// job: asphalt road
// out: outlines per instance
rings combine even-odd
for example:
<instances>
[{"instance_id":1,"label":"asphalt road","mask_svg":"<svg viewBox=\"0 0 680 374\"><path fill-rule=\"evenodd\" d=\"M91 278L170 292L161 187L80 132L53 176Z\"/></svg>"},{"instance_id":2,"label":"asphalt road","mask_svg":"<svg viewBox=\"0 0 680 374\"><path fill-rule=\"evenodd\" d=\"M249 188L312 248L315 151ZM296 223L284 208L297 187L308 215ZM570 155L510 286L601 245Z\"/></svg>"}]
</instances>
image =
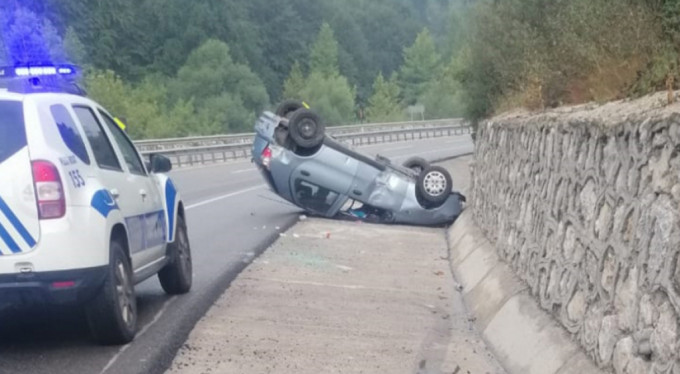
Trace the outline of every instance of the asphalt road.
<instances>
[{"instance_id":1,"label":"asphalt road","mask_svg":"<svg viewBox=\"0 0 680 374\"><path fill-rule=\"evenodd\" d=\"M22 310L0 315L0 374L18 373L49 374L75 373L110 374L163 373L194 325L241 271L277 238L279 233L298 221L301 210L283 201L267 190L260 175L249 161L241 161L227 164L175 171L171 174L181 193L187 209L187 217L194 262L194 283L192 291L188 295L173 297L165 295L155 277L137 286L140 330L134 343L121 347L101 347L91 341L81 312L76 309ZM474 147L468 135L418 141L367 146L359 149L363 153L374 155L380 153L397 163L413 156L420 156L430 160L450 157L471 152Z\"/></svg>"}]
</instances>

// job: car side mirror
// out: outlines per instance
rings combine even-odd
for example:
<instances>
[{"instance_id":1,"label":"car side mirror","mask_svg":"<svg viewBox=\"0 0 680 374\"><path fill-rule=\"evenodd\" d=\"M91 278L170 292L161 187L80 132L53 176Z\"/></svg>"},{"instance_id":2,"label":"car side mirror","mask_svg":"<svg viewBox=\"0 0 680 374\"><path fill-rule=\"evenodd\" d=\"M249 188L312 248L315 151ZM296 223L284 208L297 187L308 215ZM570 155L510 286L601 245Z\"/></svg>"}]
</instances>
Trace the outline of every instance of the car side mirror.
<instances>
[{"instance_id":1,"label":"car side mirror","mask_svg":"<svg viewBox=\"0 0 680 374\"><path fill-rule=\"evenodd\" d=\"M162 155L158 154L152 154L150 157L150 167L149 169L151 173L166 173L172 170L172 164L170 160L166 157Z\"/></svg>"}]
</instances>

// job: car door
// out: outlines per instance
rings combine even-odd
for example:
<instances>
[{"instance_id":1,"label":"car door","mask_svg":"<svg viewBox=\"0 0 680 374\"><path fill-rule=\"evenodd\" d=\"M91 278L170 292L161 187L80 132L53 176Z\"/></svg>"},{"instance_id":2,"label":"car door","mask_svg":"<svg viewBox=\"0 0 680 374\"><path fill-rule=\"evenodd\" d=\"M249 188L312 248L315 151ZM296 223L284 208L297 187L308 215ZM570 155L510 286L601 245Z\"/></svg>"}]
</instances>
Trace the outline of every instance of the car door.
<instances>
[{"instance_id":1,"label":"car door","mask_svg":"<svg viewBox=\"0 0 680 374\"><path fill-rule=\"evenodd\" d=\"M147 272L155 273L158 269L154 268L165 259L166 243L166 236L165 217L162 196L158 185L149 175L139 154L131 141L110 115L99 107L97 113L100 117L113 143L119 154L121 161L127 169L130 186L135 186L135 191L141 200L140 206L143 210L140 215L126 218L129 224L141 227L141 238L139 238L141 250L139 254L140 261L143 265L135 270L136 275L145 277Z\"/></svg>"},{"instance_id":2,"label":"car door","mask_svg":"<svg viewBox=\"0 0 680 374\"><path fill-rule=\"evenodd\" d=\"M301 162L294 169L290 176L292 194L296 204L314 213L330 217L336 214L347 199L352 185L353 178L358 166L358 161L331 148L324 146L318 153L311 157L301 158Z\"/></svg>"},{"instance_id":3,"label":"car door","mask_svg":"<svg viewBox=\"0 0 680 374\"><path fill-rule=\"evenodd\" d=\"M147 265L148 260L143 253L144 248L143 221L139 218L144 216L146 210L143 199L139 191L144 188L136 176L132 175L123 164L120 157L104 127L95 113L92 106L80 104L74 104L73 109L87 138L99 170L98 175L99 180L107 189L116 202L120 210L126 219L126 224L128 232L128 241L133 269Z\"/></svg>"}]
</instances>

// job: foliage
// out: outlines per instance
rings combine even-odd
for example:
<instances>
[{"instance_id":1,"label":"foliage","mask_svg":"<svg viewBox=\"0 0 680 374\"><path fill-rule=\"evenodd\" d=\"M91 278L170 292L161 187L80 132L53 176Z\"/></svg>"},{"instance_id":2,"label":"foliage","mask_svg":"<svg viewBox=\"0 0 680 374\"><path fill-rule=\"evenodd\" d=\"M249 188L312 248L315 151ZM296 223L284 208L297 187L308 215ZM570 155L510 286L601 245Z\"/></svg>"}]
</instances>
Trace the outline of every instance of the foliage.
<instances>
[{"instance_id":1,"label":"foliage","mask_svg":"<svg viewBox=\"0 0 680 374\"><path fill-rule=\"evenodd\" d=\"M263 83L246 65L236 63L231 59L229 47L223 42L216 40L208 40L189 55L186 64L177 72L177 77L171 84L171 97L177 100L193 101L197 109L199 119L203 119L203 131L211 133L219 132L242 131L247 129L254 122L255 114L260 112L268 104L269 98Z\"/></svg>"},{"instance_id":2,"label":"foliage","mask_svg":"<svg viewBox=\"0 0 680 374\"><path fill-rule=\"evenodd\" d=\"M417 37L413 45L404 49L404 64L401 68L399 75L405 103L409 105L415 104L420 96L423 94L428 84L436 78L440 72L439 67L441 57L437 51L433 40L428 30L424 29Z\"/></svg>"},{"instance_id":3,"label":"foliage","mask_svg":"<svg viewBox=\"0 0 680 374\"><path fill-rule=\"evenodd\" d=\"M334 36L333 31L327 23L324 23L319 32L317 39L312 47L310 55L310 70L326 77L330 77L339 74L338 63L338 44Z\"/></svg>"},{"instance_id":4,"label":"foliage","mask_svg":"<svg viewBox=\"0 0 680 374\"><path fill-rule=\"evenodd\" d=\"M366 111L367 113L367 118L369 122L396 122L404 119L404 111L400 103L400 90L395 74L390 80L385 80L381 72L376 78L373 87L373 94L369 100L369 106Z\"/></svg>"},{"instance_id":5,"label":"foliage","mask_svg":"<svg viewBox=\"0 0 680 374\"><path fill-rule=\"evenodd\" d=\"M285 80L283 90L283 97L287 99L291 99L302 100L302 92L305 86L305 78L300 64L296 61L293 65L291 69L290 73L287 79Z\"/></svg>"},{"instance_id":6,"label":"foliage","mask_svg":"<svg viewBox=\"0 0 680 374\"><path fill-rule=\"evenodd\" d=\"M125 83L113 71L91 71L86 75L85 86L90 96L110 111L112 115L126 118L128 134L134 139L169 137L173 136L196 135L192 130L198 122L194 117L194 111L193 104L189 101L180 101L169 107L164 102L167 92L165 85L149 78L136 87L132 87Z\"/></svg>"},{"instance_id":7,"label":"foliage","mask_svg":"<svg viewBox=\"0 0 680 374\"><path fill-rule=\"evenodd\" d=\"M465 93L467 114L476 119L497 111L519 106L535 109L593 100L603 101L626 96L634 92L645 93L659 85L671 71L678 56L659 58L669 51L657 19L662 16L649 2L638 0L623 0L614 6L607 0L575 0L564 2L544 0L510 0L499 2L488 0L480 0L464 12L468 22L463 42L452 51L462 61L457 73Z\"/></svg>"},{"instance_id":8,"label":"foliage","mask_svg":"<svg viewBox=\"0 0 680 374\"><path fill-rule=\"evenodd\" d=\"M310 53L311 69L309 76L305 80L298 97L293 96L294 92L289 92L290 96L283 96L287 99L294 98L301 99L309 103L324 119L328 125L339 125L351 123L355 120L354 105L356 92L350 85L346 77L342 76L338 69L338 44L334 37L333 32L328 24L323 24ZM290 81L291 85L301 83ZM299 72L292 71L296 76Z\"/></svg>"},{"instance_id":9,"label":"foliage","mask_svg":"<svg viewBox=\"0 0 680 374\"><path fill-rule=\"evenodd\" d=\"M318 72L312 72L306 81L306 84L302 92L303 99L311 105L313 110L319 113L328 125L338 125L349 124L355 121L354 108L354 102L355 92L350 86L346 78L340 75L326 76L322 73Z\"/></svg>"},{"instance_id":10,"label":"foliage","mask_svg":"<svg viewBox=\"0 0 680 374\"><path fill-rule=\"evenodd\" d=\"M460 83L457 80L456 73L459 63L457 58L453 58L448 65L443 68L441 75L429 82L419 101L425 108L425 113L426 119L436 119L460 117L464 115L464 101Z\"/></svg>"}]
</instances>

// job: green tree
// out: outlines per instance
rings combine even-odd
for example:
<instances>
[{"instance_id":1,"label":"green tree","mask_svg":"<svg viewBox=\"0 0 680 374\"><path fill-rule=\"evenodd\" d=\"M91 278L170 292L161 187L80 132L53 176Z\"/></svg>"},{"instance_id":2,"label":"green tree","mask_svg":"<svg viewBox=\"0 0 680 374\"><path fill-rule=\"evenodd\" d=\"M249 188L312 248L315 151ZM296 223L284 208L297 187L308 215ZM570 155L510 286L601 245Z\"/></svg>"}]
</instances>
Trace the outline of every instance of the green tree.
<instances>
[{"instance_id":1,"label":"green tree","mask_svg":"<svg viewBox=\"0 0 680 374\"><path fill-rule=\"evenodd\" d=\"M309 103L324 119L330 125L338 125L350 123L354 118L354 100L356 93L345 77L340 75L338 68L338 45L328 24L323 24L310 54L311 66L311 72L305 81L305 85L301 92L303 100Z\"/></svg>"},{"instance_id":2,"label":"green tree","mask_svg":"<svg viewBox=\"0 0 680 374\"><path fill-rule=\"evenodd\" d=\"M461 87L456 77L456 72L459 66L459 62L458 58L453 58L445 68L440 76L429 83L419 101L425 108L425 113L426 119L435 119L459 117L465 114L464 104Z\"/></svg>"},{"instance_id":3,"label":"green tree","mask_svg":"<svg viewBox=\"0 0 680 374\"><path fill-rule=\"evenodd\" d=\"M296 60L291 69L290 73L288 77L285 81L283 90L282 99L291 99L302 100L302 92L305 86L305 78L301 66Z\"/></svg>"},{"instance_id":4,"label":"green tree","mask_svg":"<svg viewBox=\"0 0 680 374\"><path fill-rule=\"evenodd\" d=\"M72 27L68 27L64 35L63 46L64 44L64 52L68 61L75 64L80 65L85 65L87 62L86 58L87 54L84 44L83 44L75 31Z\"/></svg>"},{"instance_id":5,"label":"green tree","mask_svg":"<svg viewBox=\"0 0 680 374\"><path fill-rule=\"evenodd\" d=\"M61 63L66 62L62 40L53 24L47 19L42 18L30 10L21 6L9 9L0 19L0 29L3 30L2 37L7 59L14 63L56 62Z\"/></svg>"},{"instance_id":6,"label":"green tree","mask_svg":"<svg viewBox=\"0 0 680 374\"><path fill-rule=\"evenodd\" d=\"M307 79L307 82L302 92L303 99L311 105L313 110L319 113L329 126L348 124L353 122L354 118L354 101L355 93L349 84L346 78L339 75L328 77L318 72L312 72Z\"/></svg>"},{"instance_id":7,"label":"green tree","mask_svg":"<svg viewBox=\"0 0 680 374\"><path fill-rule=\"evenodd\" d=\"M110 111L112 115L127 118L127 133L134 139L174 137L215 133L199 126L203 125L197 121L193 104L190 100L179 100L169 107L165 103L168 92L165 83L156 79L148 78L135 87L123 82L121 78L111 71L102 71L92 70L85 75L85 86L90 96Z\"/></svg>"},{"instance_id":8,"label":"green tree","mask_svg":"<svg viewBox=\"0 0 680 374\"><path fill-rule=\"evenodd\" d=\"M367 109L367 118L369 122L388 122L404 120L404 111L400 104L400 90L395 74L391 79L386 81L380 72L373 85L373 94L369 100L369 105Z\"/></svg>"},{"instance_id":9,"label":"green tree","mask_svg":"<svg viewBox=\"0 0 680 374\"><path fill-rule=\"evenodd\" d=\"M110 70L94 70L86 73L84 80L85 89L87 90L88 95L115 115L123 112L122 116L126 116L127 103L130 95L130 88L123 81L120 77Z\"/></svg>"},{"instance_id":10,"label":"green tree","mask_svg":"<svg viewBox=\"0 0 680 374\"><path fill-rule=\"evenodd\" d=\"M436 78L439 72L440 56L437 51L433 40L428 30L424 29L417 37L413 45L404 49L404 64L401 69L399 75L405 103L409 105L415 104L426 88L428 84Z\"/></svg>"},{"instance_id":11,"label":"green tree","mask_svg":"<svg viewBox=\"0 0 680 374\"><path fill-rule=\"evenodd\" d=\"M176 99L193 100L199 114L211 124L221 120L220 131L228 132L251 127L256 115L268 105L269 98L265 87L260 79L245 65L235 63L231 58L229 48L225 43L217 40L208 40L194 51L190 55L186 63L179 71L171 89ZM210 125L211 132L217 131L216 125ZM227 107L220 108L220 103Z\"/></svg>"},{"instance_id":12,"label":"green tree","mask_svg":"<svg viewBox=\"0 0 680 374\"><path fill-rule=\"evenodd\" d=\"M317 38L311 49L310 58L310 67L312 72L318 73L326 77L332 77L339 74L338 63L338 44L334 36L334 34L329 24L324 23L321 28Z\"/></svg>"}]
</instances>

